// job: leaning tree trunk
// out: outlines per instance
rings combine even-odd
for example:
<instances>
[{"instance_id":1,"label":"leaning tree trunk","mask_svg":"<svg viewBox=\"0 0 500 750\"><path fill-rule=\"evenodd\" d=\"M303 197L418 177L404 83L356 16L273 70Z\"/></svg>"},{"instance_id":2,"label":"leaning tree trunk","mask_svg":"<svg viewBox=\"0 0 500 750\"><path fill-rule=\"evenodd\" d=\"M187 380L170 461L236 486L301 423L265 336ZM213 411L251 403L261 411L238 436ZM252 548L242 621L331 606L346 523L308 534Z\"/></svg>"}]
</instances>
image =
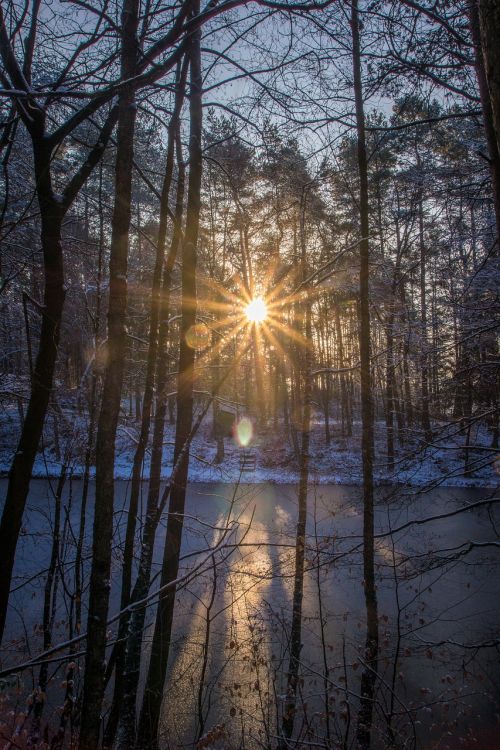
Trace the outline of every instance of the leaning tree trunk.
<instances>
[{"instance_id":1,"label":"leaning tree trunk","mask_svg":"<svg viewBox=\"0 0 500 750\"><path fill-rule=\"evenodd\" d=\"M182 251L180 349L177 388L177 409L174 466L182 453L181 463L171 492L161 579L161 587L165 586L177 579L183 526L183 519L189 461L189 448L183 451L192 427L195 350L188 345L187 334L196 321L196 273L202 167L202 87L200 43L202 34L197 30L192 37L190 47L190 131L189 162L190 166L186 215L186 227ZM172 585L159 600L143 701L139 722L137 745L142 748L156 748L158 744L158 732L161 704L170 646L176 587ZM193 13L199 12L199 3L194 3Z\"/></svg>"},{"instance_id":2,"label":"leaning tree trunk","mask_svg":"<svg viewBox=\"0 0 500 750\"><path fill-rule=\"evenodd\" d=\"M31 30L25 42L25 55L23 71L17 62L6 25L2 5L0 3L0 49L3 65L4 82L9 77L14 89L21 89L27 96L17 98L19 115L32 140L37 197L40 211L41 236L44 270L44 294L42 307L42 322L37 356L32 378L30 398L19 441L9 474L9 480L0 529L0 643L3 636L15 554L37 449L41 438L52 389L60 335L61 322L65 296L61 234L63 218L102 155L116 121L115 107L109 113L101 129L96 143L78 169L68 181L61 196L55 193L52 186L51 167L53 150L61 141L46 134L46 113L31 96L30 80L31 68L36 38L37 20L40 4L33 3Z\"/></svg>"},{"instance_id":3,"label":"leaning tree trunk","mask_svg":"<svg viewBox=\"0 0 500 750\"><path fill-rule=\"evenodd\" d=\"M121 401L126 345L126 326L128 242L131 213L131 198L134 134L136 114L135 92L132 84L123 88L120 94L115 175L115 200L112 221L109 288L107 357L96 443L96 482L92 557L87 628L87 643L80 737L80 750L94 750L98 745L100 729L100 716L104 690L106 635L110 585L113 521L115 440ZM121 75L123 80L132 79L136 69L137 52L138 0L125 0L122 12L122 32Z\"/></svg>"},{"instance_id":4,"label":"leaning tree trunk","mask_svg":"<svg viewBox=\"0 0 500 750\"><path fill-rule=\"evenodd\" d=\"M41 225L41 241L44 265L44 281L45 285L42 312L42 320L38 351L33 374L30 398L18 445L9 474L8 486L0 529L0 643L4 630L15 554L35 459L42 432L51 394L60 336L61 321L65 297L61 230L63 214L62 205L55 199L50 174L50 149L41 135L39 142L34 143L35 168Z\"/></svg>"},{"instance_id":5,"label":"leaning tree trunk","mask_svg":"<svg viewBox=\"0 0 500 750\"><path fill-rule=\"evenodd\" d=\"M27 97L24 104L18 103L18 116L23 120L32 139L37 198L40 212L41 236L44 270L44 295L42 309L42 320L38 351L34 369L31 375L31 394L18 445L10 470L6 497L0 527L0 644L4 632L15 554L37 449L40 441L51 394L59 342L62 313L65 298L61 231L64 208L54 192L51 175L51 163L52 147L45 135L46 120L44 111ZM26 46L23 69L19 66L13 51L2 8L0 5L0 48L3 65L4 84L8 75L15 88L22 88L28 95L33 53L36 38L38 7L34 3L30 31L25 41Z\"/></svg>"},{"instance_id":6,"label":"leaning tree trunk","mask_svg":"<svg viewBox=\"0 0 500 750\"><path fill-rule=\"evenodd\" d=\"M374 500L373 477L374 445L374 421L370 353L370 321L369 288L370 250L368 235L369 231L369 200L365 124L361 72L360 32L357 0L353 0L351 20L353 51L353 68L357 134L357 149L360 193L359 200L361 239L360 244L360 284L359 327L362 429L363 494L364 504L363 529L363 564L366 617L366 635L364 661L360 692L361 696L357 728L357 743L360 750L370 748L374 697L378 666L378 620L374 562Z\"/></svg>"}]
</instances>

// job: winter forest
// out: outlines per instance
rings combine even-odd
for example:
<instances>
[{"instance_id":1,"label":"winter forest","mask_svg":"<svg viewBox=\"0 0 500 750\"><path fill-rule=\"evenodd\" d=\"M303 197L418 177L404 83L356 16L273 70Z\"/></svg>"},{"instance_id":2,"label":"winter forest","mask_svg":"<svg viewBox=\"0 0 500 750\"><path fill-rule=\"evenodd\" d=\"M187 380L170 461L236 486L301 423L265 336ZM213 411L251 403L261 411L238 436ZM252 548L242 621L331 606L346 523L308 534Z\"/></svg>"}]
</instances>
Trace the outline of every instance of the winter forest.
<instances>
[{"instance_id":1,"label":"winter forest","mask_svg":"<svg viewBox=\"0 0 500 750\"><path fill-rule=\"evenodd\" d=\"M500 746L500 448L500 3L490 0L0 0L0 748L28 750L494 750Z\"/></svg>"}]
</instances>

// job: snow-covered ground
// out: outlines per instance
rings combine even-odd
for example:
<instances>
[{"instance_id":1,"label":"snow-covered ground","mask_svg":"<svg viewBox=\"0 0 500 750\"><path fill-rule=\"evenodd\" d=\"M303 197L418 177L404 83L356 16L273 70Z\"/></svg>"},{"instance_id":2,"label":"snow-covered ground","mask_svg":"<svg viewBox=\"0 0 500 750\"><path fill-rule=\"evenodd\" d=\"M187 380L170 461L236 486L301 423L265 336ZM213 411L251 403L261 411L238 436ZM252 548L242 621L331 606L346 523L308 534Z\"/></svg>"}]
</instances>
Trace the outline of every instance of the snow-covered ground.
<instances>
[{"instance_id":1,"label":"snow-covered ground","mask_svg":"<svg viewBox=\"0 0 500 750\"><path fill-rule=\"evenodd\" d=\"M419 431L406 436L405 444L397 449L394 472L387 471L385 424L380 420L376 425L376 446L375 475L377 483L401 483L417 486L498 486L500 462L490 449L491 435L481 424L474 425L470 438L471 449L469 463L472 470L464 477L464 438L457 425L435 425L434 443L423 450ZM334 419L331 423L331 444L326 446L324 424L317 414L312 423L310 464L311 480L323 484L338 484L355 485L361 483L360 422L354 422L352 437L342 437L340 426ZM60 473L61 456L71 443L71 465L75 476L82 474L86 443L87 419L75 413L75 409L65 408L49 415L44 433L43 445L36 459L33 475L37 477L56 476ZM298 468L291 442L284 428L281 424L278 430L269 425L260 433L255 427L253 440L247 450L255 457L255 470L244 475L243 479L254 482L294 483L298 481ZM242 449L235 439L225 438L225 457L219 465L214 464L217 448L213 435L211 418L208 414L193 442L191 453L190 479L196 482L233 482L239 477ZM0 475L8 472L19 434L19 414L16 404L3 401L0 410ZM116 479L130 479L133 459L140 423L132 418L123 415L116 440ZM166 424L162 477L168 478L172 469L174 425ZM147 455L143 471L144 478L148 479L149 459Z\"/></svg>"}]
</instances>

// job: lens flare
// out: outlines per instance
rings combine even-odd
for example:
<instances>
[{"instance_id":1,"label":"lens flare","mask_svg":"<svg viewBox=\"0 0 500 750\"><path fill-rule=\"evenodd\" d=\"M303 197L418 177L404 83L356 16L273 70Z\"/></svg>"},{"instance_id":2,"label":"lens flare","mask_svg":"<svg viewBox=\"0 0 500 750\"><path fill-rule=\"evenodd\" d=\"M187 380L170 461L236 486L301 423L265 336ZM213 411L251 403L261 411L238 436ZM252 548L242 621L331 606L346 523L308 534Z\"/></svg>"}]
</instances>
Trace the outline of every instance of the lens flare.
<instances>
[{"instance_id":1,"label":"lens flare","mask_svg":"<svg viewBox=\"0 0 500 750\"><path fill-rule=\"evenodd\" d=\"M204 323L199 323L190 327L186 334L186 341L189 347L196 349L203 349L209 346L211 338L210 331Z\"/></svg>"},{"instance_id":2,"label":"lens flare","mask_svg":"<svg viewBox=\"0 0 500 750\"><path fill-rule=\"evenodd\" d=\"M263 322L267 319L268 311L266 303L262 297L257 297L250 301L247 305L245 309L245 313L247 318L249 322L258 324Z\"/></svg>"},{"instance_id":3,"label":"lens flare","mask_svg":"<svg viewBox=\"0 0 500 750\"><path fill-rule=\"evenodd\" d=\"M253 436L253 425L250 419L244 416L236 425L235 434L236 439L239 444L243 447L247 447L251 441Z\"/></svg>"}]
</instances>

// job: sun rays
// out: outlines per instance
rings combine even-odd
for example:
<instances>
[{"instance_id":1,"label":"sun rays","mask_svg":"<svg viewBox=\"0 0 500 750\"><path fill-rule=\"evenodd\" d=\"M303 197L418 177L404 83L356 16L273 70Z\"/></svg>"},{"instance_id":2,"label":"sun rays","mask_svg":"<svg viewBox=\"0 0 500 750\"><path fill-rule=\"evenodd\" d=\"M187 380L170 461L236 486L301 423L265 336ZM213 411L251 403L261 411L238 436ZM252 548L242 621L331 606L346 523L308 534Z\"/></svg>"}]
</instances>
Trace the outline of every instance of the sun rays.
<instances>
[{"instance_id":1,"label":"sun rays","mask_svg":"<svg viewBox=\"0 0 500 750\"><path fill-rule=\"evenodd\" d=\"M197 306L204 311L203 324L211 334L200 336L197 328L194 335L187 334L188 343L198 350L197 369L208 368L223 352L238 357L244 349L252 345L257 349L255 353L260 359L266 348L285 361L289 361L296 347L305 348L311 345L301 332L301 320L303 313L304 290L296 284L296 269L292 269L275 282L275 270L271 267L262 275L262 279L258 285L253 280L251 284L233 275L230 287L210 278L200 279Z\"/></svg>"}]
</instances>

